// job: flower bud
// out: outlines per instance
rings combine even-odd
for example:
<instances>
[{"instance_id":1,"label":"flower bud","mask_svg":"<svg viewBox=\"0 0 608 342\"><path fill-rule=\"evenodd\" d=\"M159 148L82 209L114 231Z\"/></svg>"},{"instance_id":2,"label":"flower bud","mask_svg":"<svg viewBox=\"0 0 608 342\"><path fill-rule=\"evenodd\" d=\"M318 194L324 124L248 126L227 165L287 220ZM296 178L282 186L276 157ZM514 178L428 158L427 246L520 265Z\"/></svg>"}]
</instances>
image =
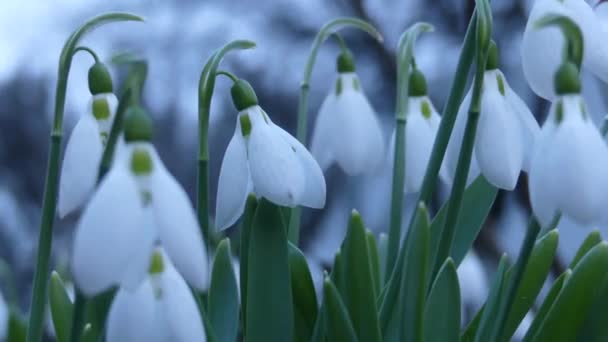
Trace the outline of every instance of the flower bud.
<instances>
[{"instance_id":1,"label":"flower bud","mask_svg":"<svg viewBox=\"0 0 608 342\"><path fill-rule=\"evenodd\" d=\"M578 94L581 90L581 86L579 76L579 71L577 67L571 62L567 61L567 62L562 63L555 75L554 80L554 85L556 94L560 95L569 94Z\"/></svg>"},{"instance_id":2,"label":"flower bud","mask_svg":"<svg viewBox=\"0 0 608 342\"><path fill-rule=\"evenodd\" d=\"M423 73L415 67L410 75L408 92L410 97L414 97L425 96L427 95L427 84L426 79Z\"/></svg>"},{"instance_id":3,"label":"flower bud","mask_svg":"<svg viewBox=\"0 0 608 342\"><path fill-rule=\"evenodd\" d=\"M135 107L130 107L125 115L124 130L124 137L126 142L130 142L141 141L149 142L152 137L152 133L153 129L151 120L142 108L138 106L133 106Z\"/></svg>"},{"instance_id":4,"label":"flower bud","mask_svg":"<svg viewBox=\"0 0 608 342\"><path fill-rule=\"evenodd\" d=\"M346 50L342 52L338 55L337 62L337 72L342 73L355 72L355 65L353 56L350 51Z\"/></svg>"},{"instance_id":5,"label":"flower bud","mask_svg":"<svg viewBox=\"0 0 608 342\"><path fill-rule=\"evenodd\" d=\"M88 81L89 89L92 95L96 95L102 93L111 93L113 90L112 80L110 74L108 70L104 64L100 62L96 62L89 70L88 75Z\"/></svg>"},{"instance_id":6,"label":"flower bud","mask_svg":"<svg viewBox=\"0 0 608 342\"><path fill-rule=\"evenodd\" d=\"M232 86L231 91L232 100L237 110L240 111L258 104L258 100L254 90L250 84L250 83L242 79L238 79Z\"/></svg>"}]
</instances>

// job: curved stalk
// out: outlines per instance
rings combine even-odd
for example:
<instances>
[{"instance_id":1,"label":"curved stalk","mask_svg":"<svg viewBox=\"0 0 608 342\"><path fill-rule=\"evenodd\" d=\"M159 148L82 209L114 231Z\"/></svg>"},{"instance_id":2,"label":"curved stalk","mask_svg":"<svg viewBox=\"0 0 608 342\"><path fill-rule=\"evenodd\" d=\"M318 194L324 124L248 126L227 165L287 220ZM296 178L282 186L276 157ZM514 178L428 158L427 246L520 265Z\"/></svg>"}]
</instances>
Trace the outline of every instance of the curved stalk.
<instances>
[{"instance_id":1,"label":"curved stalk","mask_svg":"<svg viewBox=\"0 0 608 342\"><path fill-rule=\"evenodd\" d=\"M296 138L304 145L306 146L308 106L309 85L313 69L320 47L325 40L336 31L340 29L350 27L359 29L366 32L379 41L383 40L379 31L368 23L360 19L348 17L343 17L332 20L324 25L317 34L312 45L311 51L308 57L304 72L303 80L300 86L300 90L298 108L297 131ZM289 240L297 246L299 242L301 207L294 207L291 211L288 230Z\"/></svg>"},{"instance_id":2,"label":"curved stalk","mask_svg":"<svg viewBox=\"0 0 608 342\"><path fill-rule=\"evenodd\" d=\"M45 188L43 198L41 223L39 236L36 268L34 278L30 315L27 336L27 342L39 342L42 337L49 273L49 262L52 240L54 220L56 209L58 190L59 167L61 154L60 150L63 133L63 117L68 77L74 52L78 43L83 36L97 27L111 22L122 21L144 21L141 17L126 13L109 13L95 17L88 21L72 34L63 47L59 62L53 124L51 134L51 143L48 162Z\"/></svg>"},{"instance_id":3,"label":"curved stalk","mask_svg":"<svg viewBox=\"0 0 608 342\"><path fill-rule=\"evenodd\" d=\"M99 57L98 56L92 49L85 46L80 46L75 49L74 50L74 56L77 52L82 51L86 52L91 55L92 58L94 59L95 63L99 63L100 61Z\"/></svg>"}]
</instances>

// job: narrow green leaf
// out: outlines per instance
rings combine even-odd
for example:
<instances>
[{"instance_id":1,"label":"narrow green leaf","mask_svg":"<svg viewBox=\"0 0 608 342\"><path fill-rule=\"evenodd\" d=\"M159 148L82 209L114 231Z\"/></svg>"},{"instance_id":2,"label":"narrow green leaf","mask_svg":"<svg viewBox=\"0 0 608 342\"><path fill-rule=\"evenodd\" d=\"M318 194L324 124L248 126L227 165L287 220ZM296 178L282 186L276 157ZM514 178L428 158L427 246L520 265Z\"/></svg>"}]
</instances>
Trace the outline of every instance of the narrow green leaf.
<instances>
[{"instance_id":1,"label":"narrow green leaf","mask_svg":"<svg viewBox=\"0 0 608 342\"><path fill-rule=\"evenodd\" d=\"M91 323L91 332L88 334L94 334L98 340L102 336L109 311L112 302L118 288L114 287L93 297L86 302L85 317L84 321Z\"/></svg>"},{"instance_id":2,"label":"narrow green leaf","mask_svg":"<svg viewBox=\"0 0 608 342\"><path fill-rule=\"evenodd\" d=\"M371 231L367 230L366 232L367 244L369 255L369 262L371 267L374 293L374 298L378 297L380 290L380 283L381 279L380 270L380 264L378 248L377 243L375 237Z\"/></svg>"},{"instance_id":3,"label":"narrow green leaf","mask_svg":"<svg viewBox=\"0 0 608 342\"><path fill-rule=\"evenodd\" d=\"M344 282L343 297L357 334L359 340L369 342L381 341L381 337L376 307L372 272L369 260L369 255L364 224L360 215L356 211L352 211L349 226L342 251L344 265L342 267L344 271L343 278Z\"/></svg>"},{"instance_id":4,"label":"narrow green leaf","mask_svg":"<svg viewBox=\"0 0 608 342\"><path fill-rule=\"evenodd\" d=\"M97 342L98 338L96 337L98 336L90 323L88 323L84 326L81 338L79 341L82 342Z\"/></svg>"},{"instance_id":5,"label":"narrow green leaf","mask_svg":"<svg viewBox=\"0 0 608 342\"><path fill-rule=\"evenodd\" d=\"M386 284L385 279L387 279L386 272L386 267L388 248L388 235L384 233L380 233L378 241L378 250L380 265L380 275L381 284L380 289L384 289ZM385 292L383 290L379 292Z\"/></svg>"},{"instance_id":6,"label":"narrow green leaf","mask_svg":"<svg viewBox=\"0 0 608 342\"><path fill-rule=\"evenodd\" d=\"M536 333L540 328L547 314L551 308L562 289L567 280L571 277L572 272L569 268L565 272L558 277L552 286L544 300L539 310L537 311L533 321L525 335L523 342L531 342Z\"/></svg>"},{"instance_id":7,"label":"narrow green leaf","mask_svg":"<svg viewBox=\"0 0 608 342\"><path fill-rule=\"evenodd\" d=\"M62 280L57 272L53 271L51 275L49 289L49 297L51 314L57 340L57 342L68 342L70 337L72 314L73 312L72 303Z\"/></svg>"},{"instance_id":8,"label":"narrow green leaf","mask_svg":"<svg viewBox=\"0 0 608 342\"><path fill-rule=\"evenodd\" d=\"M254 295L247 296L245 341L250 342L284 342L293 340L293 310L288 257L288 250L286 229L282 224L280 208L263 198L259 203L254 217L248 249L248 267L247 292Z\"/></svg>"},{"instance_id":9,"label":"narrow green leaf","mask_svg":"<svg viewBox=\"0 0 608 342\"><path fill-rule=\"evenodd\" d=\"M335 285L339 292L344 295L346 293L344 275L345 274L344 265L342 254L342 250L339 248L335 256L333 265L330 276L332 281Z\"/></svg>"},{"instance_id":10,"label":"narrow green leaf","mask_svg":"<svg viewBox=\"0 0 608 342\"><path fill-rule=\"evenodd\" d=\"M357 335L354 328L345 305L341 299L339 292L329 278L324 279L324 306L326 309L325 315L328 341L345 341L354 342L358 341Z\"/></svg>"},{"instance_id":11,"label":"narrow green leaf","mask_svg":"<svg viewBox=\"0 0 608 342\"><path fill-rule=\"evenodd\" d=\"M608 341L608 324L606 324L606 317L608 317L608 277L605 276L597 296L594 300L591 310L588 313L585 321L578 335L577 341L594 342L601 342Z\"/></svg>"},{"instance_id":12,"label":"narrow green leaf","mask_svg":"<svg viewBox=\"0 0 608 342\"><path fill-rule=\"evenodd\" d=\"M243 217L242 223L240 243L240 283L241 305L243 328L244 331L246 327L246 314L247 294L248 272L248 258L249 244L253 220L258 204L258 202L255 195L249 195L247 199L245 210Z\"/></svg>"},{"instance_id":13,"label":"narrow green leaf","mask_svg":"<svg viewBox=\"0 0 608 342\"><path fill-rule=\"evenodd\" d=\"M543 323L533 339L533 341L551 341L555 342L564 341L573 341L582 325L591 307L602 282L607 273L608 267L608 243L602 242L590 250L580 261L572 271L572 275L565 284L548 313Z\"/></svg>"},{"instance_id":14,"label":"narrow green leaf","mask_svg":"<svg viewBox=\"0 0 608 342\"><path fill-rule=\"evenodd\" d=\"M465 330L462 334L460 338L460 342L473 342L477 333L483 314L484 306L482 306L471 321L470 321Z\"/></svg>"},{"instance_id":15,"label":"narrow green leaf","mask_svg":"<svg viewBox=\"0 0 608 342\"><path fill-rule=\"evenodd\" d=\"M311 339L317 317L317 313L318 307L315 289L310 271L304 254L293 244L289 242L288 246L289 250L289 261L294 310L295 328L295 341L307 342Z\"/></svg>"},{"instance_id":16,"label":"narrow green leaf","mask_svg":"<svg viewBox=\"0 0 608 342\"><path fill-rule=\"evenodd\" d=\"M461 313L460 290L455 264L450 257L444 264L440 270L431 290L426 304L424 316L424 336L422 341L433 342L458 341L460 332L460 317Z\"/></svg>"},{"instance_id":17,"label":"narrow green leaf","mask_svg":"<svg viewBox=\"0 0 608 342\"><path fill-rule=\"evenodd\" d=\"M208 316L218 342L235 342L238 334L239 312L239 298L237 282L232 264L232 258L230 244L230 240L226 237L218 245L213 263L208 300Z\"/></svg>"},{"instance_id":18,"label":"narrow green leaf","mask_svg":"<svg viewBox=\"0 0 608 342\"><path fill-rule=\"evenodd\" d=\"M498 266L492 287L487 299L475 338L475 342L483 342L490 341L490 335L492 332L493 326L497 323L495 319L500 306L501 296L505 282L505 274L508 268L508 261L506 255L503 255Z\"/></svg>"},{"instance_id":19,"label":"narrow green leaf","mask_svg":"<svg viewBox=\"0 0 608 342\"><path fill-rule=\"evenodd\" d=\"M580 260L594 247L602 241L601 233L597 230L593 230L586 238L580 246L570 264L568 268L570 269L574 269Z\"/></svg>"},{"instance_id":20,"label":"narrow green leaf","mask_svg":"<svg viewBox=\"0 0 608 342\"><path fill-rule=\"evenodd\" d=\"M9 342L25 342L27 333L27 323L16 310L15 308L11 308L9 314L6 341Z\"/></svg>"},{"instance_id":21,"label":"narrow green leaf","mask_svg":"<svg viewBox=\"0 0 608 342\"><path fill-rule=\"evenodd\" d=\"M463 200L460 213L456 225L456 230L451 252L451 256L457 267L461 263L480 231L484 222L492 207L496 197L498 189L489 183L483 176L479 176L464 192ZM439 243L439 233L445 222L445 217L449 203L449 199L443 205L431 223L431 254L433 261L436 256Z\"/></svg>"},{"instance_id":22,"label":"narrow green leaf","mask_svg":"<svg viewBox=\"0 0 608 342\"><path fill-rule=\"evenodd\" d=\"M551 266L557 249L559 237L557 230L552 230L536 242L524 273L516 295L514 296L511 310L506 322L502 340L509 340L514 333L521 322L536 300L551 269ZM509 272L508 278L510 278L512 272Z\"/></svg>"}]
</instances>

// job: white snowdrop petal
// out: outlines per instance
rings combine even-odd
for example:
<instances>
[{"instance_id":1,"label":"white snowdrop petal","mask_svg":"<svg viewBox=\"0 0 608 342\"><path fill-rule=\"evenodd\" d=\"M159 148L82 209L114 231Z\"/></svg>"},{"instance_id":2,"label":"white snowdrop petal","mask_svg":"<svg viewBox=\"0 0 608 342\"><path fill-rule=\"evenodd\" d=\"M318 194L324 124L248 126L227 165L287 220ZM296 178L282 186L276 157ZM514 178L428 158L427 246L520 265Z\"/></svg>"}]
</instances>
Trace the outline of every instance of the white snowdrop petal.
<instances>
[{"instance_id":1,"label":"white snowdrop petal","mask_svg":"<svg viewBox=\"0 0 608 342\"><path fill-rule=\"evenodd\" d=\"M342 169L349 175L354 175L377 170L383 160L385 154L383 133L373 108L361 90L356 91L344 85L341 94L337 96L335 103L336 129L331 133L340 136L334 142L335 157ZM342 76L342 83L352 82L355 78L350 78Z\"/></svg>"},{"instance_id":2,"label":"white snowdrop petal","mask_svg":"<svg viewBox=\"0 0 608 342\"><path fill-rule=\"evenodd\" d=\"M234 136L230 141L226 150L221 166L218 184L215 217L215 229L222 230L229 227L235 223L243 213L245 206L248 193L251 192L252 188L247 157L246 145L241 133L240 124L237 119L237 127Z\"/></svg>"},{"instance_id":3,"label":"white snowdrop petal","mask_svg":"<svg viewBox=\"0 0 608 342\"><path fill-rule=\"evenodd\" d=\"M59 188L58 213L60 217L63 217L81 206L87 201L95 187L98 171L99 164L102 156L103 148L97 125L93 117L87 114L82 116L74 128L67 143L62 166Z\"/></svg>"},{"instance_id":4,"label":"white snowdrop petal","mask_svg":"<svg viewBox=\"0 0 608 342\"><path fill-rule=\"evenodd\" d=\"M333 161L333 150L335 143L336 133L340 128L336 120L336 97L333 91L324 99L316 118L311 140L311 153L317 161L322 170L327 170Z\"/></svg>"},{"instance_id":5,"label":"white snowdrop petal","mask_svg":"<svg viewBox=\"0 0 608 342\"><path fill-rule=\"evenodd\" d=\"M125 269L121 282L121 286L132 291L138 288L142 280L146 277L148 270L152 254L155 244L158 240L158 234L153 209L149 206L143 209L141 221L141 233L137 242L137 248L132 248L132 252Z\"/></svg>"},{"instance_id":6,"label":"white snowdrop petal","mask_svg":"<svg viewBox=\"0 0 608 342\"><path fill-rule=\"evenodd\" d=\"M192 286L203 291L208 285L208 269L206 248L194 210L187 195L181 186L166 169L156 152L152 148L154 166L151 177L152 206L154 210L158 232L162 244L176 267Z\"/></svg>"},{"instance_id":7,"label":"white snowdrop petal","mask_svg":"<svg viewBox=\"0 0 608 342\"><path fill-rule=\"evenodd\" d=\"M506 100L512 107L520 124L521 134L523 139L525 156L524 157L523 170L529 172L531 160L536 142L540 133L540 128L534 116L525 103L507 84L505 79L505 92Z\"/></svg>"},{"instance_id":8,"label":"white snowdrop petal","mask_svg":"<svg viewBox=\"0 0 608 342\"><path fill-rule=\"evenodd\" d=\"M102 93L93 96L89 104L89 108L91 108L91 114L93 101L98 100L105 100L106 105L107 104L110 116L106 119L96 119L99 128L100 134L104 134L109 135L115 116L118 105L118 100L116 96L112 93Z\"/></svg>"},{"instance_id":9,"label":"white snowdrop petal","mask_svg":"<svg viewBox=\"0 0 608 342\"><path fill-rule=\"evenodd\" d=\"M113 285L122 281L133 254L133 249L139 247L144 231L142 227L143 209L138 189L132 177L125 167L118 166L114 167L102 182L97 191L84 211L75 231L73 257L73 273L77 284L87 295L92 295L102 291Z\"/></svg>"},{"instance_id":10,"label":"white snowdrop petal","mask_svg":"<svg viewBox=\"0 0 608 342\"><path fill-rule=\"evenodd\" d=\"M576 23L581 29L584 39L584 47L583 66L588 69L605 82L608 82L608 46L605 42L608 31L606 22L607 18L603 16L601 12L596 11L595 14L591 6L586 1L574 0L568 0L563 3L568 11L574 19Z\"/></svg>"},{"instance_id":11,"label":"white snowdrop petal","mask_svg":"<svg viewBox=\"0 0 608 342\"><path fill-rule=\"evenodd\" d=\"M303 145L294 137L280 127L273 124L273 128L277 130L278 134L284 138L285 142L295 149L295 153L301 165L305 178L305 186L299 204L308 207L319 209L325 207L326 193L326 185L323 173L318 163Z\"/></svg>"},{"instance_id":12,"label":"white snowdrop petal","mask_svg":"<svg viewBox=\"0 0 608 342\"><path fill-rule=\"evenodd\" d=\"M524 147L521 134L521 128L517 120L517 114L513 112L508 104L496 87L484 87L481 104L481 110L477 130L475 145L475 155L482 174L492 184L501 189L511 190L515 188L524 160Z\"/></svg>"},{"instance_id":13,"label":"white snowdrop petal","mask_svg":"<svg viewBox=\"0 0 608 342\"><path fill-rule=\"evenodd\" d=\"M431 126L429 120L424 118L419 110L415 110L409 114L406 126L405 143L405 193L412 193L419 192L429 160L435 136ZM411 110L415 109L411 106Z\"/></svg>"},{"instance_id":14,"label":"white snowdrop petal","mask_svg":"<svg viewBox=\"0 0 608 342\"><path fill-rule=\"evenodd\" d=\"M133 292L120 288L116 294L111 305L108 316L106 341L110 342L119 341L146 342L161 342L159 327L162 326L158 321L157 308L157 303L154 292L149 279L146 278L141 284L136 291Z\"/></svg>"},{"instance_id":15,"label":"white snowdrop petal","mask_svg":"<svg viewBox=\"0 0 608 342\"><path fill-rule=\"evenodd\" d=\"M180 342L199 341L206 342L206 335L199 312L197 304L188 286L182 277L169 265L165 264L165 270L159 275L160 287L162 294L160 297L160 309L169 330L167 335L171 337L170 341Z\"/></svg>"},{"instance_id":16,"label":"white snowdrop petal","mask_svg":"<svg viewBox=\"0 0 608 342\"><path fill-rule=\"evenodd\" d=\"M250 171L256 194L265 198L278 205L293 207L298 204L304 191L305 183L305 175L295 150L271 127L270 119L266 117L267 123L263 120L252 118L256 116L261 117L262 113L255 110L249 110L252 126L248 142L248 151Z\"/></svg>"}]
</instances>

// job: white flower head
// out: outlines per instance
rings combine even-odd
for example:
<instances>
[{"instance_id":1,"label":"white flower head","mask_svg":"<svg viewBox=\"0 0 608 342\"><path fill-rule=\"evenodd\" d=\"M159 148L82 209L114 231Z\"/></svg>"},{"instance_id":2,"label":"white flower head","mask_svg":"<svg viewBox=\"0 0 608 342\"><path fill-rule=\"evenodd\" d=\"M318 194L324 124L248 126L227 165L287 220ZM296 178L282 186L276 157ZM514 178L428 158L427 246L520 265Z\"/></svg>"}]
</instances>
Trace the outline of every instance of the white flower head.
<instances>
[{"instance_id":1,"label":"white flower head","mask_svg":"<svg viewBox=\"0 0 608 342\"><path fill-rule=\"evenodd\" d=\"M317 116L311 143L311 152L324 171L335 161L348 175L356 175L376 170L382 163L385 151L383 133L375 112L364 93L351 60L350 64L345 62L345 52L339 56L338 65L339 74L334 87L324 100Z\"/></svg>"},{"instance_id":2,"label":"white flower head","mask_svg":"<svg viewBox=\"0 0 608 342\"><path fill-rule=\"evenodd\" d=\"M514 190L521 171L529 171L533 148L540 131L538 124L525 103L509 86L504 75L497 67L497 51L493 43L493 60L489 60L488 67L484 74L480 113L476 134L473 155L468 177L469 183L481 173L490 183L499 188L507 190ZM471 98L470 90L461 104L446 155L446 165L452 177L456 170L469 110Z\"/></svg>"},{"instance_id":3,"label":"white flower head","mask_svg":"<svg viewBox=\"0 0 608 342\"><path fill-rule=\"evenodd\" d=\"M224 229L235 223L244 210L247 196L251 192L276 204L291 207L299 205L315 208L321 208L325 205L326 189L325 179L319 166L312 156L300 142L270 120L269 116L259 107L251 86L243 80L238 80L233 88L233 99L239 112L235 132L228 146L223 159L219 177L216 207L215 225L217 229ZM242 101L234 94L239 91L245 91L250 100Z\"/></svg>"},{"instance_id":4,"label":"white flower head","mask_svg":"<svg viewBox=\"0 0 608 342\"><path fill-rule=\"evenodd\" d=\"M61 170L59 189L58 212L59 216L63 217L83 205L89 198L95 187L98 174L98 170L104 147L112 126L118 103L116 96L112 93L101 93L93 96L88 106L89 110L79 119L68 140Z\"/></svg>"},{"instance_id":5,"label":"white flower head","mask_svg":"<svg viewBox=\"0 0 608 342\"><path fill-rule=\"evenodd\" d=\"M595 12L585 0L536 0L528 20L524 33L521 49L522 63L524 74L530 86L535 93L544 98L550 100L554 99L556 95L553 86L553 77L561 64L565 43L565 39L557 27L549 27L540 29L535 27L538 20L548 14L563 15L573 20L582 32L584 42L583 61L582 65L604 81L608 83L608 46L605 41L608 34L608 26L606 18L606 10L600 4Z\"/></svg>"},{"instance_id":6,"label":"white flower head","mask_svg":"<svg viewBox=\"0 0 608 342\"><path fill-rule=\"evenodd\" d=\"M114 299L109 312L107 327L107 341L160 342L167 342L171 341L180 342L199 341L206 342L206 335L196 301L186 282L176 270L167 256L161 250L154 250L147 275L134 291L123 288L119 289Z\"/></svg>"},{"instance_id":7,"label":"white flower head","mask_svg":"<svg viewBox=\"0 0 608 342\"><path fill-rule=\"evenodd\" d=\"M145 276L149 259L155 245L159 240L182 275L197 289L204 289L207 285L207 263L206 250L195 214L186 193L164 166L155 149L149 142L151 127L146 128L149 122L143 111L129 111L125 121L125 145L115 159L113 167L103 180L82 214L75 233L73 256L73 271L77 285L87 294L95 294L117 284L134 289Z\"/></svg>"}]
</instances>

